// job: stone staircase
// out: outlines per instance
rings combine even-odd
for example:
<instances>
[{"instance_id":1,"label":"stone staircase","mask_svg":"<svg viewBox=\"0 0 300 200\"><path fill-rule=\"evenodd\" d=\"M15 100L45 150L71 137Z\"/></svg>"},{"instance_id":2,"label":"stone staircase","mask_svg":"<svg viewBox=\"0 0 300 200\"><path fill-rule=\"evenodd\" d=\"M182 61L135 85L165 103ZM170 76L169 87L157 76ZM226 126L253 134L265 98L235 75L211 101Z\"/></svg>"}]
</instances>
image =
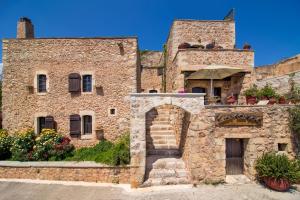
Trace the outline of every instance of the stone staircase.
<instances>
[{"instance_id":1,"label":"stone staircase","mask_svg":"<svg viewBox=\"0 0 300 200\"><path fill-rule=\"evenodd\" d=\"M147 118L147 139L147 149L151 151L151 150L156 149L154 150L163 149L178 149L178 145L176 143L175 133L170 119L170 109L166 108L158 108L160 109L156 109L150 113L149 114L149 118Z\"/></svg>"},{"instance_id":2,"label":"stone staircase","mask_svg":"<svg viewBox=\"0 0 300 200\"><path fill-rule=\"evenodd\" d=\"M166 107L160 107L148 113L147 120L147 128L146 132L147 140L147 149L146 168L145 181L143 185L144 187L151 186L163 185L180 184L188 184L188 175L184 161L180 158L181 154L179 150L179 146L176 141L175 132L171 122L171 112L170 108Z\"/></svg>"}]
</instances>

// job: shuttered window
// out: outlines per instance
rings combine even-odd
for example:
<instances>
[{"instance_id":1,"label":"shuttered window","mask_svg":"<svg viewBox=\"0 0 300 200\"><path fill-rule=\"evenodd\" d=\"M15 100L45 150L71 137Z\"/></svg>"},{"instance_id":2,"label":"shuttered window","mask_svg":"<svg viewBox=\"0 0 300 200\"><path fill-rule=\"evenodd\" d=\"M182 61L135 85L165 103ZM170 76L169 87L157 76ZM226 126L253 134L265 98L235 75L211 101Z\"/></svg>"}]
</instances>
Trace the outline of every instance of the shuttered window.
<instances>
[{"instance_id":1,"label":"shuttered window","mask_svg":"<svg viewBox=\"0 0 300 200\"><path fill-rule=\"evenodd\" d=\"M82 83L83 87L83 92L92 92L92 75L83 75L82 80L83 78L83 85Z\"/></svg>"},{"instance_id":2,"label":"shuttered window","mask_svg":"<svg viewBox=\"0 0 300 200\"><path fill-rule=\"evenodd\" d=\"M44 74L39 74L38 76L37 74L38 86L37 84L38 88L38 92L41 93L47 92L46 85L47 80L47 76Z\"/></svg>"},{"instance_id":3,"label":"shuttered window","mask_svg":"<svg viewBox=\"0 0 300 200\"><path fill-rule=\"evenodd\" d=\"M81 119L80 115L70 115L70 135L72 136L79 137L81 133Z\"/></svg>"},{"instance_id":4,"label":"shuttered window","mask_svg":"<svg viewBox=\"0 0 300 200\"><path fill-rule=\"evenodd\" d=\"M69 73L69 92L80 92L81 90L81 78L80 74L75 73L71 73L70 75Z\"/></svg>"},{"instance_id":5,"label":"shuttered window","mask_svg":"<svg viewBox=\"0 0 300 200\"><path fill-rule=\"evenodd\" d=\"M83 116L83 127L84 129L83 128L84 133L82 134L92 134L92 116L88 115L84 115L86 116Z\"/></svg>"},{"instance_id":6,"label":"shuttered window","mask_svg":"<svg viewBox=\"0 0 300 200\"><path fill-rule=\"evenodd\" d=\"M55 129L55 126L54 117L50 116L46 116L45 119L45 128L50 129Z\"/></svg>"},{"instance_id":7,"label":"shuttered window","mask_svg":"<svg viewBox=\"0 0 300 200\"><path fill-rule=\"evenodd\" d=\"M40 134L42 130L46 127L46 117L38 117L37 120L37 126L38 124L37 130L37 134Z\"/></svg>"}]
</instances>

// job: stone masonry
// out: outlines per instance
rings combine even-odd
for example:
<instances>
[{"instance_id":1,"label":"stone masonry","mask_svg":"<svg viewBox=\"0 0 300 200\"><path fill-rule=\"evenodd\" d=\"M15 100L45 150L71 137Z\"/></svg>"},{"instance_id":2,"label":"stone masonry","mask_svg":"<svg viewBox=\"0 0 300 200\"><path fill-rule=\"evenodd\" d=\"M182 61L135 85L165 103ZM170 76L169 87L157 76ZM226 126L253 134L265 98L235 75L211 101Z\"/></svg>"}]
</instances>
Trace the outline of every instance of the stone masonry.
<instances>
[{"instance_id":1,"label":"stone masonry","mask_svg":"<svg viewBox=\"0 0 300 200\"><path fill-rule=\"evenodd\" d=\"M69 135L69 117L71 114L92 113L95 120L92 137L87 140L82 140L76 141L82 145L89 144L97 142L97 132L103 132L105 138L113 140L125 132L129 131L130 108L129 93L136 92L140 90L137 79L137 72L139 69L137 49L137 38L93 38L71 39L7 39L3 40L3 61L4 65L3 76L3 127L11 132L25 128L34 128L35 121L36 117L49 115L53 116L57 124L57 131ZM87 93L71 94L68 90L68 77L69 73L92 74L93 80L93 87L91 93ZM35 76L39 73L47 74L47 79L49 82L48 91L44 94L38 94L36 91ZM115 109L115 115L109 114L111 108ZM34 88L32 92L28 88ZM122 43L122 49L119 48Z\"/></svg>"}]
</instances>

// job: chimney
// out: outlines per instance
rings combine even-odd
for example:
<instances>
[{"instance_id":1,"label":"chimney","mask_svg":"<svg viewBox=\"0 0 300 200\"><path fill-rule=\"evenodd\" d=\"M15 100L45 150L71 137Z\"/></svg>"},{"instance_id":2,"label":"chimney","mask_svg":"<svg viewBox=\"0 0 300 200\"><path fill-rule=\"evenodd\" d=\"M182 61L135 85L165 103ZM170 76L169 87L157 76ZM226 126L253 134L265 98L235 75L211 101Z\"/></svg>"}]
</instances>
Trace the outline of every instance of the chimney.
<instances>
[{"instance_id":1,"label":"chimney","mask_svg":"<svg viewBox=\"0 0 300 200\"><path fill-rule=\"evenodd\" d=\"M30 19L26 17L22 17L18 20L17 31L17 39L21 39L34 38L34 28L33 24L32 24Z\"/></svg>"}]
</instances>

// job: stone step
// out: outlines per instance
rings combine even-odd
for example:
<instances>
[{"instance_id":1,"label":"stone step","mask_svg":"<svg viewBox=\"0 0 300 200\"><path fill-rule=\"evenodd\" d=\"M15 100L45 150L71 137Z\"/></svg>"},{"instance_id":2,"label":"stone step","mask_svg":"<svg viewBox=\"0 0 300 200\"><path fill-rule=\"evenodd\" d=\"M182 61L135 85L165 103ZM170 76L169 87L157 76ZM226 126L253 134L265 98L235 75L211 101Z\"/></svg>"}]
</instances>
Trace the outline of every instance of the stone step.
<instances>
[{"instance_id":1,"label":"stone step","mask_svg":"<svg viewBox=\"0 0 300 200\"><path fill-rule=\"evenodd\" d=\"M179 147L175 144L153 144L155 150L156 149L175 149Z\"/></svg>"},{"instance_id":2,"label":"stone step","mask_svg":"<svg viewBox=\"0 0 300 200\"><path fill-rule=\"evenodd\" d=\"M173 134L171 135L172 134L168 135L158 135L154 134L152 135L147 135L148 140L149 139L156 140L156 139L160 140L161 139L172 140L172 139L176 140L174 135Z\"/></svg>"},{"instance_id":3,"label":"stone step","mask_svg":"<svg viewBox=\"0 0 300 200\"><path fill-rule=\"evenodd\" d=\"M173 127L171 125L167 124L168 125L164 124L153 124L155 125L151 125L150 128L146 129L150 131L161 130L173 130Z\"/></svg>"},{"instance_id":4,"label":"stone step","mask_svg":"<svg viewBox=\"0 0 300 200\"><path fill-rule=\"evenodd\" d=\"M152 150L147 150L147 155L158 156L178 156L180 155L180 151L177 149L169 149L165 150L159 149L161 150L157 149L150 149Z\"/></svg>"},{"instance_id":5,"label":"stone step","mask_svg":"<svg viewBox=\"0 0 300 200\"><path fill-rule=\"evenodd\" d=\"M175 184L187 184L189 183L188 174L187 170L186 170L184 161L179 157L176 156L172 157L164 157L157 155L149 155L151 156L147 156L146 171L146 177L147 179L142 186L168 185Z\"/></svg>"},{"instance_id":6,"label":"stone step","mask_svg":"<svg viewBox=\"0 0 300 200\"><path fill-rule=\"evenodd\" d=\"M153 121L147 122L147 125L157 125L155 124L164 125L171 125L170 121L168 120L162 120L158 121Z\"/></svg>"},{"instance_id":7,"label":"stone step","mask_svg":"<svg viewBox=\"0 0 300 200\"><path fill-rule=\"evenodd\" d=\"M172 130L154 130L150 132L151 137L153 135L171 135L175 136L174 131Z\"/></svg>"}]
</instances>

